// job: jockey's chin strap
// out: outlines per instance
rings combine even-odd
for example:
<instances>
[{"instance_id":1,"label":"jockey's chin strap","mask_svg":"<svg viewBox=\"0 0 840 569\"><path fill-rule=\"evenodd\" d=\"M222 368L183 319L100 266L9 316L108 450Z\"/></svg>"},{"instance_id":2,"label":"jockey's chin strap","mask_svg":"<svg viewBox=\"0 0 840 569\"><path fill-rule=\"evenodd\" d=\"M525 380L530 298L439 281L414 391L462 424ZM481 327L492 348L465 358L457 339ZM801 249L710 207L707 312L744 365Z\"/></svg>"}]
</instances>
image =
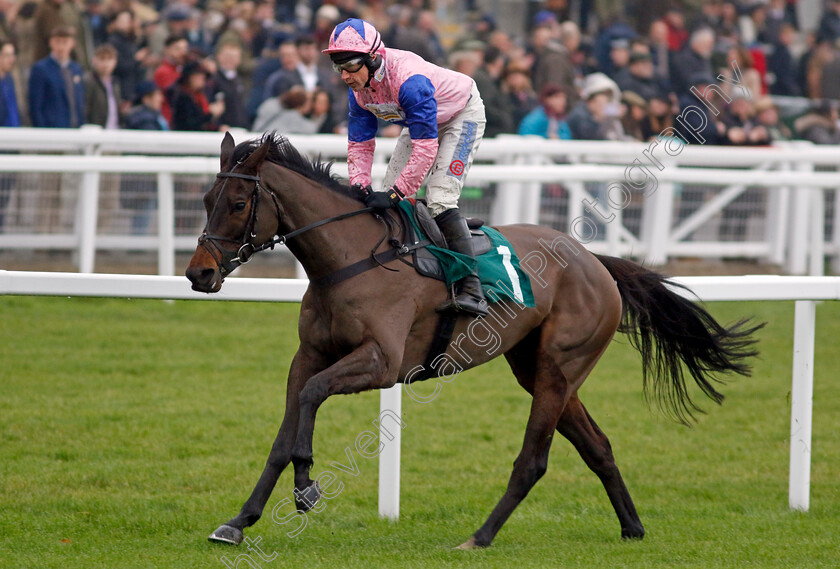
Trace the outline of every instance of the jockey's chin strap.
<instances>
[{"instance_id":1,"label":"jockey's chin strap","mask_svg":"<svg viewBox=\"0 0 840 569\"><path fill-rule=\"evenodd\" d=\"M274 204L277 219L278 229L281 218L281 212L277 197L274 192L261 185L259 176L232 172L218 172L217 178L224 179L226 184L228 179L233 178L246 180L255 182L251 200L252 205L248 223L246 227L241 240L215 235L208 234L207 225L198 240L199 244L208 249L219 267L223 279L239 266L248 263L255 253L274 248L278 244L285 244L290 239L303 233L332 222L341 220L370 212L374 212L374 208L368 207L344 213L314 222L283 235L277 234L270 240L260 245L255 245L252 240L256 238L257 213L260 191L268 193ZM235 254L219 246L218 241L232 242L240 246ZM218 254L208 247L208 243L212 244ZM224 189L224 184L216 203L220 199ZM208 222L212 216L212 210Z\"/></svg>"}]
</instances>

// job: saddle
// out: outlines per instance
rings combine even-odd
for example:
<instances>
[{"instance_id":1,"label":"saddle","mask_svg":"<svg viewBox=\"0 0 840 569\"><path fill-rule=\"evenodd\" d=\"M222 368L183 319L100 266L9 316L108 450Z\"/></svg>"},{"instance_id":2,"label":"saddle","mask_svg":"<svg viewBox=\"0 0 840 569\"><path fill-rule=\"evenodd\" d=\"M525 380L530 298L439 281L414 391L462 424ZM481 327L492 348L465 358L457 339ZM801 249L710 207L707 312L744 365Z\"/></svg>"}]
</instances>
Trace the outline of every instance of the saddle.
<instances>
[{"instance_id":1,"label":"saddle","mask_svg":"<svg viewBox=\"0 0 840 569\"><path fill-rule=\"evenodd\" d=\"M413 210L415 223L431 244L444 249L448 248L444 237L423 200L416 200ZM446 280L440 261L424 246L412 248L412 261L416 270L420 275L442 281ZM476 257L491 250L492 244L490 239L481 228L484 224L483 220L475 218L465 218L471 231L473 246ZM396 208L404 231L403 243L410 246L420 243L422 238L415 229L414 224L402 208Z\"/></svg>"}]
</instances>

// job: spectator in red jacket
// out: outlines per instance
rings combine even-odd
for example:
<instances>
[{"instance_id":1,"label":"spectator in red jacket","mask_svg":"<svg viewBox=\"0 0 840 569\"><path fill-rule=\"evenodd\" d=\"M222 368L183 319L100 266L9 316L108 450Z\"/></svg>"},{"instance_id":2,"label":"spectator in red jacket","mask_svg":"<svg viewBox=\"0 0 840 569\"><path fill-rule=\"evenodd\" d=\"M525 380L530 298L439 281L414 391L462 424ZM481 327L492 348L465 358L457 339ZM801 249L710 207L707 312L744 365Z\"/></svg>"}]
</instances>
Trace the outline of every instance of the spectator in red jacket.
<instances>
[{"instance_id":1,"label":"spectator in red jacket","mask_svg":"<svg viewBox=\"0 0 840 569\"><path fill-rule=\"evenodd\" d=\"M172 114L171 126L173 130L196 131L211 131L219 129L219 118L224 113L225 105L224 100L218 100L210 103L205 94L205 90L207 83L207 72L198 61L185 65L173 91L171 104Z\"/></svg>"},{"instance_id":2,"label":"spectator in red jacket","mask_svg":"<svg viewBox=\"0 0 840 569\"><path fill-rule=\"evenodd\" d=\"M189 45L185 37L179 36L170 36L165 42L163 60L153 74L153 79L155 83L165 95L163 106L161 112L170 124L172 124L171 99L171 92L172 88L178 80L189 49Z\"/></svg>"},{"instance_id":3,"label":"spectator in red jacket","mask_svg":"<svg viewBox=\"0 0 840 569\"><path fill-rule=\"evenodd\" d=\"M664 15L662 21L667 25L668 31L668 47L673 53L682 50L688 38L688 32L685 27L685 17L683 11L677 7L672 7Z\"/></svg>"}]
</instances>

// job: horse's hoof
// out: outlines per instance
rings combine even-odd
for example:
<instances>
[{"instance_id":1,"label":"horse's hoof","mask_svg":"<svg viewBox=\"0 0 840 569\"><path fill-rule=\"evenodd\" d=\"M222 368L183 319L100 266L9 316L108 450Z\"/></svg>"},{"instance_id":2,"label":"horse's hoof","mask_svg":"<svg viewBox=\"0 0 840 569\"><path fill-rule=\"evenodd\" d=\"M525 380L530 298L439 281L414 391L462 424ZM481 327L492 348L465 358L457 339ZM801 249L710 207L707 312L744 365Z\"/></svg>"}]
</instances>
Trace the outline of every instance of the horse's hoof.
<instances>
[{"instance_id":1,"label":"horse's hoof","mask_svg":"<svg viewBox=\"0 0 840 569\"><path fill-rule=\"evenodd\" d=\"M238 545L243 541L244 537L243 530L224 524L214 531L208 538L209 541L219 543Z\"/></svg>"},{"instance_id":2,"label":"horse's hoof","mask_svg":"<svg viewBox=\"0 0 840 569\"><path fill-rule=\"evenodd\" d=\"M480 549L484 547L477 544L474 536L468 540L455 548L455 549L462 550Z\"/></svg>"},{"instance_id":3,"label":"horse's hoof","mask_svg":"<svg viewBox=\"0 0 840 569\"><path fill-rule=\"evenodd\" d=\"M642 540L645 535L645 529L641 526L631 528L623 528L621 534L622 540Z\"/></svg>"},{"instance_id":4,"label":"horse's hoof","mask_svg":"<svg viewBox=\"0 0 840 569\"><path fill-rule=\"evenodd\" d=\"M302 491L295 490L295 503L297 510L305 512L313 508L317 504L321 497L321 492L317 482L314 482Z\"/></svg>"}]
</instances>

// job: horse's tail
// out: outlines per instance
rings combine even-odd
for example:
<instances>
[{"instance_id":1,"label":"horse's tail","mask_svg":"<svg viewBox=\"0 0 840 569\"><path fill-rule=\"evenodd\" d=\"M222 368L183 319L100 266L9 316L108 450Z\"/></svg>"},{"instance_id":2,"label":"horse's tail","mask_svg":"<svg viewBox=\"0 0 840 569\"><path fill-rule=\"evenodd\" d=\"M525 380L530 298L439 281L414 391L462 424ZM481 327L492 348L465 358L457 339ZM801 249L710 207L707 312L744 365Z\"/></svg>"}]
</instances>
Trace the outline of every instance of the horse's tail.
<instances>
[{"instance_id":1,"label":"horse's tail","mask_svg":"<svg viewBox=\"0 0 840 569\"><path fill-rule=\"evenodd\" d=\"M726 327L722 326L700 305L674 292L675 288L688 289L669 280L664 276L630 261L607 256L595 255L615 280L623 303L623 316L619 331L626 333L632 344L642 355L645 398L655 400L660 408L679 422L687 425L695 419L695 412L703 412L694 402L689 394L684 373L685 368L704 393L719 405L725 397L715 389L713 382L724 383L718 375L730 372L749 377L751 369L745 360L758 354L752 335L766 323L755 324L746 318Z\"/></svg>"}]
</instances>

